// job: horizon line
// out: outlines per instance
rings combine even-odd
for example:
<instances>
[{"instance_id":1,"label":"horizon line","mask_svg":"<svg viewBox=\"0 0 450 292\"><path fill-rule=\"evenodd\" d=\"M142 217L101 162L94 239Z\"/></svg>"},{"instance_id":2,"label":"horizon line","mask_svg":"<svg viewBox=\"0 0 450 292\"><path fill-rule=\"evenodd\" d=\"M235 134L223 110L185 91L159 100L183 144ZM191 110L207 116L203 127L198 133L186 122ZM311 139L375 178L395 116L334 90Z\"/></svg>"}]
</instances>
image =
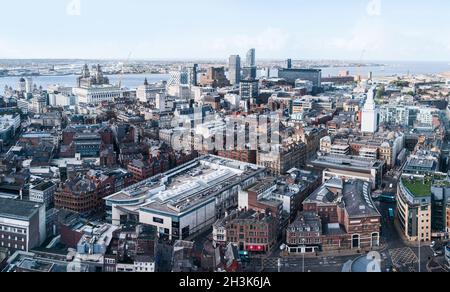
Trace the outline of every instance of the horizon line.
<instances>
[{"instance_id":1,"label":"horizon line","mask_svg":"<svg viewBox=\"0 0 450 292\"><path fill-rule=\"evenodd\" d=\"M307 58L303 59L286 57L287 58L258 58L259 61L273 61L280 62L288 59L299 62L312 61L318 62L321 61L328 61L351 62L364 64L365 63L395 62L416 63L448 63L450 66L450 60L430 60L420 59L416 60L404 59L406 60L398 59L387 59L383 60L379 59L369 59L365 60L329 58ZM40 57L38 58L0 58L0 61L33 61L31 60L45 61L113 61L123 62L124 59L116 57L112 58L97 58L93 57L85 58L52 58ZM156 61L173 62L189 62L193 61L202 62L209 62L214 61L227 62L227 58L188 58L190 57L182 58L176 57L178 58L132 58L125 60L126 61L143 61L152 62Z\"/></svg>"}]
</instances>

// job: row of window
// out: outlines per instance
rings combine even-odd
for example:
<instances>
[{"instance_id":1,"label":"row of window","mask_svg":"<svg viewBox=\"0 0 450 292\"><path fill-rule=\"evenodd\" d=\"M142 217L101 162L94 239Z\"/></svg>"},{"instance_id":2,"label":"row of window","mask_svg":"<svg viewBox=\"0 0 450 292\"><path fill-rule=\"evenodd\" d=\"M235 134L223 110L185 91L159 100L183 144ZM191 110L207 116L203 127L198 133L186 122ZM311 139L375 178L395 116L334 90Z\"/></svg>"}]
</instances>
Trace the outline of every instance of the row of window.
<instances>
[{"instance_id":1,"label":"row of window","mask_svg":"<svg viewBox=\"0 0 450 292\"><path fill-rule=\"evenodd\" d=\"M10 248L14 247L14 249L26 250L25 249L25 245L22 245L14 244L12 247L11 243L6 244L2 241L0 244L1 247L5 247Z\"/></svg>"},{"instance_id":2,"label":"row of window","mask_svg":"<svg viewBox=\"0 0 450 292\"><path fill-rule=\"evenodd\" d=\"M252 237L254 236L258 236L263 237L268 235L268 233L266 232L248 232L248 236ZM231 236L237 235L238 234L234 231L231 230L227 233ZM244 236L245 235L241 234L240 236ZM245 232L243 231L241 231L241 233Z\"/></svg>"},{"instance_id":3,"label":"row of window","mask_svg":"<svg viewBox=\"0 0 450 292\"><path fill-rule=\"evenodd\" d=\"M240 226L239 228L239 232L242 233L243 233L247 230L252 230L256 232L259 231L267 231L268 229L268 227L264 225L260 226L251 226L248 228L243 227L245 226ZM238 226L231 224L229 229L232 229L228 232L234 232L233 229L236 229Z\"/></svg>"},{"instance_id":4,"label":"row of window","mask_svg":"<svg viewBox=\"0 0 450 292\"><path fill-rule=\"evenodd\" d=\"M2 225L0 225L0 231L10 232L11 233L26 234L26 229L18 228Z\"/></svg>"},{"instance_id":5,"label":"row of window","mask_svg":"<svg viewBox=\"0 0 450 292\"><path fill-rule=\"evenodd\" d=\"M297 238L295 239L290 241L291 244L319 244L321 243L321 239L319 238L313 238L315 239L309 238L305 238L299 239L301 238Z\"/></svg>"},{"instance_id":6,"label":"row of window","mask_svg":"<svg viewBox=\"0 0 450 292\"><path fill-rule=\"evenodd\" d=\"M244 240L246 243L251 244L266 244L268 243L268 239L266 238L248 238ZM245 239L240 236L239 241L237 237L230 237L229 240L229 242L241 242Z\"/></svg>"},{"instance_id":7,"label":"row of window","mask_svg":"<svg viewBox=\"0 0 450 292\"><path fill-rule=\"evenodd\" d=\"M16 235L13 240L13 237L11 235L5 236L5 234L2 234L1 237L1 239L5 239L17 241L25 242L25 238L21 237L23 238L18 238Z\"/></svg>"}]
</instances>

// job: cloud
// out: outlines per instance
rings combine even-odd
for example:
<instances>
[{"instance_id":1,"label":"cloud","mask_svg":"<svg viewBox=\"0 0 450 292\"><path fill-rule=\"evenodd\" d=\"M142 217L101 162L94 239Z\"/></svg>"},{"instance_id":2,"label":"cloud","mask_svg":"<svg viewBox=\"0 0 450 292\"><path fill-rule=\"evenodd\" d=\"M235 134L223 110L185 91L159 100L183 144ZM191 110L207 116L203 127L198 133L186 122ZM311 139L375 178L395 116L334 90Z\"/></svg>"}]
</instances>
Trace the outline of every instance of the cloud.
<instances>
[{"instance_id":1,"label":"cloud","mask_svg":"<svg viewBox=\"0 0 450 292\"><path fill-rule=\"evenodd\" d=\"M233 36L208 39L204 39L201 43L200 49L204 51L218 56L241 52L245 52L251 48L256 48L258 55L265 55L269 56L272 54L279 54L289 48L291 39L291 35L287 32L279 28L267 27L267 28L253 35L251 34L240 34Z\"/></svg>"},{"instance_id":2,"label":"cloud","mask_svg":"<svg viewBox=\"0 0 450 292\"><path fill-rule=\"evenodd\" d=\"M349 35L345 36L337 37L332 38L330 45L334 48L338 50L342 50L350 53L361 52L369 50L380 50L385 49L389 41L390 37L390 32L385 28L381 22L373 18L368 19L364 19L357 22L354 26Z\"/></svg>"},{"instance_id":3,"label":"cloud","mask_svg":"<svg viewBox=\"0 0 450 292\"><path fill-rule=\"evenodd\" d=\"M448 39L438 35L432 35L428 32L397 25L389 25L379 17L367 17L358 20L348 32L344 32L339 36L332 37L328 43L325 42L324 48L331 55L339 56L341 58L358 60L432 60L441 58L450 48L450 44L446 43Z\"/></svg>"}]
</instances>

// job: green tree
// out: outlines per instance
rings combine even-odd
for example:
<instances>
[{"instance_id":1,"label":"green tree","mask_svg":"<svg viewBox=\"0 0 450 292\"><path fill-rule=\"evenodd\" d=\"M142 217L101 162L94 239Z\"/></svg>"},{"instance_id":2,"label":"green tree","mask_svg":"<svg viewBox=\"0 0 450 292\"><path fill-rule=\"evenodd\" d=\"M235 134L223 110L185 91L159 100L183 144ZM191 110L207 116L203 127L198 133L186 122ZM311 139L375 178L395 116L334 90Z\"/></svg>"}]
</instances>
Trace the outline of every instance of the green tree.
<instances>
[{"instance_id":1,"label":"green tree","mask_svg":"<svg viewBox=\"0 0 450 292\"><path fill-rule=\"evenodd\" d=\"M378 88L376 95L377 100L378 99L381 99L385 94L385 86L380 86L382 87Z\"/></svg>"}]
</instances>

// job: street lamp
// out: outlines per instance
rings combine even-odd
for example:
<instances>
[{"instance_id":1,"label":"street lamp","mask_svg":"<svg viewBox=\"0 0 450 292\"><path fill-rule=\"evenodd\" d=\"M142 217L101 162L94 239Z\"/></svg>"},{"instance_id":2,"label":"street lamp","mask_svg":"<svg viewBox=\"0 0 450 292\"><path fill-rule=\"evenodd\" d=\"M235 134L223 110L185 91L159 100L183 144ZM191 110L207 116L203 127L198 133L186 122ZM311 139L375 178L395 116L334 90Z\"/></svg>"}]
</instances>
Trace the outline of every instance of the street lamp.
<instances>
[{"instance_id":1,"label":"street lamp","mask_svg":"<svg viewBox=\"0 0 450 292\"><path fill-rule=\"evenodd\" d=\"M305 272L305 259L306 247L305 242L306 242L304 238L303 237L301 241L302 243L303 248L302 253L302 257L303 259L302 264L302 268L304 274Z\"/></svg>"}]
</instances>

